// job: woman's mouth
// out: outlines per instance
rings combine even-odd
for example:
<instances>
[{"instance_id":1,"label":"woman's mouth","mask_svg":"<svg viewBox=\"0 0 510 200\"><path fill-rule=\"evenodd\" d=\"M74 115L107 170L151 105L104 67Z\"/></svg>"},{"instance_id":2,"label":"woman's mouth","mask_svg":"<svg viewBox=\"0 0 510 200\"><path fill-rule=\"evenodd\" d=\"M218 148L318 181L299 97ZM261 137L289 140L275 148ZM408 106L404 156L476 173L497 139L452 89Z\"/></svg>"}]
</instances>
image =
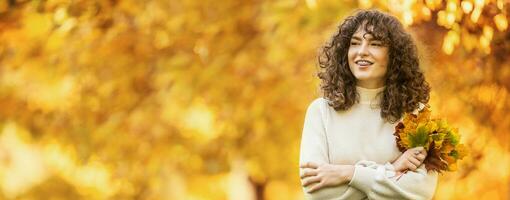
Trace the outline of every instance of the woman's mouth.
<instances>
[{"instance_id":1,"label":"woman's mouth","mask_svg":"<svg viewBox=\"0 0 510 200\"><path fill-rule=\"evenodd\" d=\"M360 68L362 69L367 68L372 65L373 65L373 62L371 62L367 60L357 60L359 61L355 61L355 62L359 67Z\"/></svg>"}]
</instances>

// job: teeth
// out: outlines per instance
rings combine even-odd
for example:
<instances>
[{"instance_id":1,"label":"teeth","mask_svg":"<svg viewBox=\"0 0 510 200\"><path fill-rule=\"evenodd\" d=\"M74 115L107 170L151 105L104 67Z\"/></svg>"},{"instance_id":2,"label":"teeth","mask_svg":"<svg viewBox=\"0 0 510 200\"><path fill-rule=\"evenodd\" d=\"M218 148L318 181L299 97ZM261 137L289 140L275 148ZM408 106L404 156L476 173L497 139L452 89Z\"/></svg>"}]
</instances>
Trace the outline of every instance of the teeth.
<instances>
[{"instance_id":1,"label":"teeth","mask_svg":"<svg viewBox=\"0 0 510 200\"><path fill-rule=\"evenodd\" d=\"M356 63L359 65L370 65L373 64L367 61L357 61Z\"/></svg>"}]
</instances>

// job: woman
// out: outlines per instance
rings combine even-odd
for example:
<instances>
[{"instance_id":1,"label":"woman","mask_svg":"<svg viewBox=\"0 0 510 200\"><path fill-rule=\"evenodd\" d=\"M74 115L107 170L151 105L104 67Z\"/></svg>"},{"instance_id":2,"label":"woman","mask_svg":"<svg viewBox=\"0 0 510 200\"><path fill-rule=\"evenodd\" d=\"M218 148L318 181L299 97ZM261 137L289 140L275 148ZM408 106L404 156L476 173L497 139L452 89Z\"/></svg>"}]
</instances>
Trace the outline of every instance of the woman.
<instances>
[{"instance_id":1,"label":"woman","mask_svg":"<svg viewBox=\"0 0 510 200\"><path fill-rule=\"evenodd\" d=\"M300 157L300 175L306 199L431 199L435 191L437 180L437 172L427 172L422 164L427 154L422 148L411 149L403 153L398 151L393 133L395 125L402 117L404 112L417 112L428 102L430 88L419 68L416 46L411 37L396 18L376 10L362 10L347 18L341 25L338 31L324 48L319 57L320 70L318 76L321 80L322 97L313 101L307 109L302 137Z\"/></svg>"}]
</instances>

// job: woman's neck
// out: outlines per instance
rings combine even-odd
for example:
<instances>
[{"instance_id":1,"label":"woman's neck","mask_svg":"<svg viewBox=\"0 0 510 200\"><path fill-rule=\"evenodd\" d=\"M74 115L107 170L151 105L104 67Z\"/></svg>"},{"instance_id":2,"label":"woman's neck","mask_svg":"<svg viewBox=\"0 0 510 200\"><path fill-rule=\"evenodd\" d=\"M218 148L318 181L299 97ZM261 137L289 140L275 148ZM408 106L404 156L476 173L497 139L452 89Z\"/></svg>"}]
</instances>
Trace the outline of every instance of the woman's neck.
<instances>
[{"instance_id":1,"label":"woman's neck","mask_svg":"<svg viewBox=\"0 0 510 200\"><path fill-rule=\"evenodd\" d=\"M359 94L360 99L359 99L361 104L379 104L382 96L381 95L385 88L385 86L384 86L377 88L365 88L360 86L356 86L357 93Z\"/></svg>"},{"instance_id":2,"label":"woman's neck","mask_svg":"<svg viewBox=\"0 0 510 200\"><path fill-rule=\"evenodd\" d=\"M369 89L375 89L380 88L385 86L384 82L383 80L379 81L362 81L358 80L356 84L359 87Z\"/></svg>"}]
</instances>

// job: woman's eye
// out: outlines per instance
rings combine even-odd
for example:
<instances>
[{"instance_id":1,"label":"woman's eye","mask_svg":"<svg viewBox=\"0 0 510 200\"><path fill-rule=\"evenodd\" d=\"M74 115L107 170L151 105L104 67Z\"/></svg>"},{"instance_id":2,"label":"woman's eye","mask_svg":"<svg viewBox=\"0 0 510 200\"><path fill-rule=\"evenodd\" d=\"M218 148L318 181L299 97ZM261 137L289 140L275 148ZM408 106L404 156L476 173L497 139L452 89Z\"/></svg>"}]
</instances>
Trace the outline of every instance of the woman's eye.
<instances>
[{"instance_id":1,"label":"woman's eye","mask_svg":"<svg viewBox=\"0 0 510 200\"><path fill-rule=\"evenodd\" d=\"M360 43L355 42L351 42L351 45L358 45Z\"/></svg>"},{"instance_id":2,"label":"woman's eye","mask_svg":"<svg viewBox=\"0 0 510 200\"><path fill-rule=\"evenodd\" d=\"M382 46L382 44L380 43L372 43L373 46Z\"/></svg>"}]
</instances>

